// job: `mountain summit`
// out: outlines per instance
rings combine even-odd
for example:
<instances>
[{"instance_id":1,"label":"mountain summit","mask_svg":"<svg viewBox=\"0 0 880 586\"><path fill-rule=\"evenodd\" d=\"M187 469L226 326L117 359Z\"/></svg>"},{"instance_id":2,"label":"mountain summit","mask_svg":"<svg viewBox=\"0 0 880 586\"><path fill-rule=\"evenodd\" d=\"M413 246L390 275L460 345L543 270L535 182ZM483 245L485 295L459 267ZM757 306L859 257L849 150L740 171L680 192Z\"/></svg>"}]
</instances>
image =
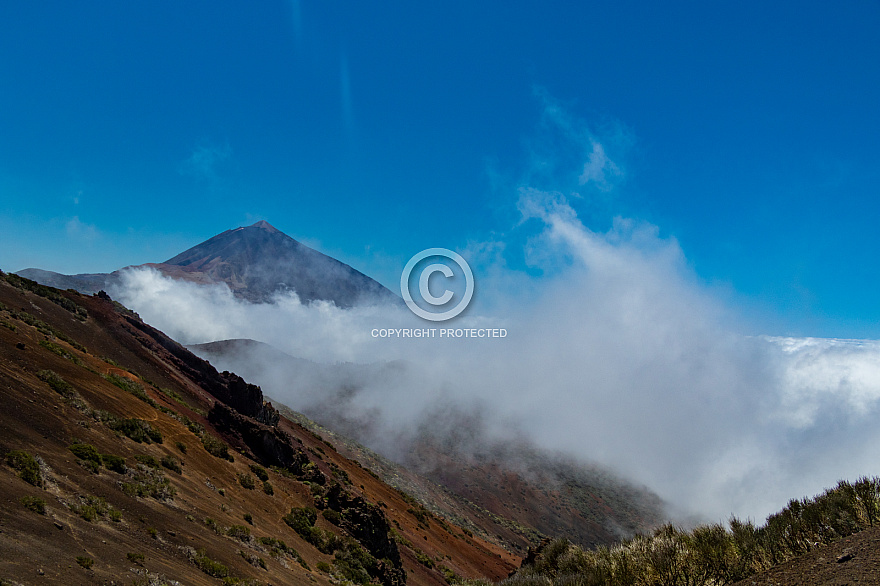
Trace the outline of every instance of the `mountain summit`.
<instances>
[{"instance_id":1,"label":"mountain summit","mask_svg":"<svg viewBox=\"0 0 880 586\"><path fill-rule=\"evenodd\" d=\"M150 267L170 277L205 284L226 283L237 297L256 303L267 302L280 292L295 291L303 303L319 300L331 301L340 307L347 308L357 305L399 301L398 297L379 283L348 265L308 247L280 231L264 220L252 225L228 230L162 263L148 263L139 267ZM65 275L37 269L27 269L17 273L45 285L75 289L84 293L93 293L111 286L118 281L120 270L107 274Z\"/></svg>"}]
</instances>

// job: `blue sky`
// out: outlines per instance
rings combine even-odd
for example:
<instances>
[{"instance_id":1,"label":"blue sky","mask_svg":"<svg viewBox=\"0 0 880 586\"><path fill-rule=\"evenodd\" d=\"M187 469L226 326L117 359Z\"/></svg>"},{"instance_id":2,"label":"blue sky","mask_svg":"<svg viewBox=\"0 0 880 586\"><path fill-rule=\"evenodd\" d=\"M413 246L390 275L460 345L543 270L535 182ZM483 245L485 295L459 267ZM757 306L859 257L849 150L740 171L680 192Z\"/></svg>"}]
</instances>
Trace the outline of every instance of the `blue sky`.
<instances>
[{"instance_id":1,"label":"blue sky","mask_svg":"<svg viewBox=\"0 0 880 586\"><path fill-rule=\"evenodd\" d=\"M427 247L465 248L472 242L519 239L515 187L541 154L558 146L542 132L542 116L550 102L610 144L622 173L614 188L579 200L579 216L592 230L605 231L617 215L654 223L663 237L677 239L697 277L754 319L756 333L880 338L880 282L876 261L880 245L880 113L880 6L877 2L697 3L446 2L442 3L301 1L300 2L8 2L0 5L0 269L17 270L32 266L63 272L94 272L165 259L223 230L262 219L392 286L407 258Z\"/></svg>"}]
</instances>

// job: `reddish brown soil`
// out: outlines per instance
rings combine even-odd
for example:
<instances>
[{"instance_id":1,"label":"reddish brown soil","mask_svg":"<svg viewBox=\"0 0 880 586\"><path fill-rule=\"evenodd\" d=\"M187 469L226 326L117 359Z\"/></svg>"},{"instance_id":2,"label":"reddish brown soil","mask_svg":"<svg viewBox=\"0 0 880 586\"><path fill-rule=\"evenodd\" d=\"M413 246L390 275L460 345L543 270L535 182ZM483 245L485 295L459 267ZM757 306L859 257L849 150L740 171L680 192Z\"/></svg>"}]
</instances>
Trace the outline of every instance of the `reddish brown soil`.
<instances>
[{"instance_id":1,"label":"reddish brown soil","mask_svg":"<svg viewBox=\"0 0 880 586\"><path fill-rule=\"evenodd\" d=\"M47 336L0 310L0 318L16 328L0 327L0 456L11 450L24 450L44 461L45 488L39 488L22 481L10 466L0 463L0 583L129 584L148 573L190 584L219 584L188 559L183 548L205 549L209 557L228 567L230 575L273 584L331 583L328 573L317 568L320 561L331 565L334 561L301 538L280 519L292 508L313 504L307 484L270 471L274 495L241 487L237 474L249 473L249 454L230 437L223 438L233 446L234 463L209 455L186 425L109 383L101 375L111 370L105 358L134 373L154 402L198 422L218 436L203 414L210 409L214 399L175 364L166 350L125 321L107 300L70 293L64 294L90 312L85 323L47 299L14 288L0 280L0 302L11 308L25 311L70 336L89 350L83 353L58 339L51 340L82 362L77 364L38 345ZM350 478L349 491L379 505L396 532L408 584L444 584L440 565L463 577L502 578L520 561L496 545L466 534L454 525L434 519L420 526L404 496L300 426L283 419L278 425L303 447L321 472L332 479L332 463ZM103 468L97 475L83 467L68 447L74 440L95 445L100 452L121 456L133 467L137 456L173 456L184 462L182 475L161 469L177 492L172 501L127 496L120 488L123 476ZM49 368L68 381L92 408L149 421L165 436L162 444L143 445L119 435L70 404L36 375ZM254 537L280 538L300 553L309 568L288 557L276 558L252 541L244 542L213 532L204 522L209 518L222 527L246 525ZM85 496L100 497L123 514L119 523L102 516L89 522L70 508ZM45 516L25 508L19 500L28 495L45 500ZM158 392L151 383L181 395L191 408L186 407ZM266 570L249 564L239 552L264 559ZM344 532L319 516L317 526L339 533ZM82 568L75 559L83 555L95 561L90 569ZM144 555L143 561L129 561L128 554ZM433 570L417 559L432 558ZM252 526L243 519L246 513L252 515ZM175 444L187 446L183 455Z\"/></svg>"}]
</instances>

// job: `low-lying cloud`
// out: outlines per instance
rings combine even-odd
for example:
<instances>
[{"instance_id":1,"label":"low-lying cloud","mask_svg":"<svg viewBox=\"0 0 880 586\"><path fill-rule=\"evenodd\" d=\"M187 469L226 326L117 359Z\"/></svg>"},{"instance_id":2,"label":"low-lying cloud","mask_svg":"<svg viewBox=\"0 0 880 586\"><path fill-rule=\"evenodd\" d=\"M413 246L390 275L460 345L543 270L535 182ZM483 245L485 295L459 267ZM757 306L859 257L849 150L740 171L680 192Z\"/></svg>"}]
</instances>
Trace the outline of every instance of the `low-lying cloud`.
<instances>
[{"instance_id":1,"label":"low-lying cloud","mask_svg":"<svg viewBox=\"0 0 880 586\"><path fill-rule=\"evenodd\" d=\"M261 380L268 395L306 413L326 399L328 384L350 389L341 408L369 423L373 446L392 452L395 435L416 429L437 409L451 405L479 415L487 438L525 437L543 448L604 465L656 491L679 514L722 520L732 513L760 520L792 499L814 494L842 479L877 474L876 455L880 450L880 342L782 338L739 334L745 322L694 275L675 239L661 237L655 225L618 217L606 232L594 231L582 223L572 201L577 195L522 185L516 197L522 219L540 225L521 251L528 265L546 270L541 278L507 267L497 249L510 243L475 243L463 252L473 266L481 301L453 322L456 327L504 327L509 335L500 339L375 338L372 329L446 327L423 322L401 307L363 307L343 310L323 301L303 306L292 293L277 296L273 303L256 305L236 300L225 286L202 286L169 279L150 269L128 270L114 296L141 314L144 319L186 345L233 338L255 338L295 357L326 364L395 362L361 370L350 364L338 367L341 378L328 381L319 375ZM593 136L588 136L583 158L571 177L575 186L585 178L608 184L605 173L619 171Z\"/></svg>"}]
</instances>

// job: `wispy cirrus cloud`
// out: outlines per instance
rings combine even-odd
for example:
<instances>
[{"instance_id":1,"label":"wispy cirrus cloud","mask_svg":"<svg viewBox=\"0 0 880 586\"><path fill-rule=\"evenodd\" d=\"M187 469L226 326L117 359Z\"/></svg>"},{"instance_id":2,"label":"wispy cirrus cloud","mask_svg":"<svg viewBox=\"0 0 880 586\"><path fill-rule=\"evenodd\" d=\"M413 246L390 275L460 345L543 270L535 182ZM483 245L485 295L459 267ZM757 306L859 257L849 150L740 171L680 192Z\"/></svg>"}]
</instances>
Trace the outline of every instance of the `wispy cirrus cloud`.
<instances>
[{"instance_id":1,"label":"wispy cirrus cloud","mask_svg":"<svg viewBox=\"0 0 880 586\"><path fill-rule=\"evenodd\" d=\"M186 160L182 162L179 169L180 173L215 186L221 179L220 168L232 157L232 148L228 142L221 144L210 144L198 146Z\"/></svg>"}]
</instances>

